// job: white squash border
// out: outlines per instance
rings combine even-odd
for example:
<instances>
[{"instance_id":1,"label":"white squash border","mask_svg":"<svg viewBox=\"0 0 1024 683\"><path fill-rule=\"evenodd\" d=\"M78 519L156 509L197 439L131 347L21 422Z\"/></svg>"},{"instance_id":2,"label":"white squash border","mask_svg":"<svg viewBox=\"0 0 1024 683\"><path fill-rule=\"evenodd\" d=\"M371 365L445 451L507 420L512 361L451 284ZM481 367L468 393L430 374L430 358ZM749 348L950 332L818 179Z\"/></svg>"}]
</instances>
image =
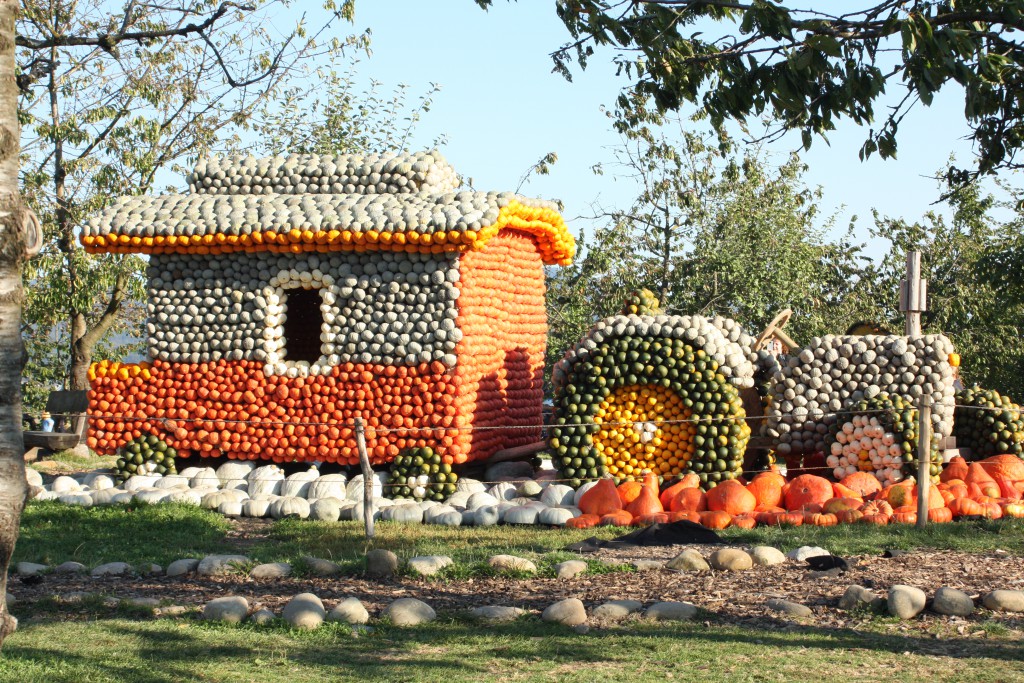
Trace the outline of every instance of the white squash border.
<instances>
[{"instance_id":1,"label":"white squash border","mask_svg":"<svg viewBox=\"0 0 1024 683\"><path fill-rule=\"evenodd\" d=\"M340 294L332 276L323 273L318 269L310 270L281 269L269 282L263 290L263 295L267 302L264 335L264 346L267 355L263 370L266 375L284 375L290 378L329 374L340 361L340 357L334 353L334 343L336 336L333 326L339 310L334 306ZM284 323L287 315L283 301L286 295L285 290L299 288L319 290L321 299L320 308L323 319L320 335L321 345L321 356L312 363L305 361L288 361L278 353L285 348Z\"/></svg>"}]
</instances>

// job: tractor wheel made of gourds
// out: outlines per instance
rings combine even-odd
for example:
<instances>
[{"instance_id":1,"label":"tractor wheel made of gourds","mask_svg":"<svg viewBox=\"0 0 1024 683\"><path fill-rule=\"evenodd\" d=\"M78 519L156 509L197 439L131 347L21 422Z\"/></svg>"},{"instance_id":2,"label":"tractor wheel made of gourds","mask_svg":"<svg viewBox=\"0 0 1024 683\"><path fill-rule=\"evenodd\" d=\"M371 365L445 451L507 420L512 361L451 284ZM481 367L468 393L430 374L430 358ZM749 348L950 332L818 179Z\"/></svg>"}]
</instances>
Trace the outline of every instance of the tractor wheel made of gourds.
<instances>
[{"instance_id":1,"label":"tractor wheel made of gourds","mask_svg":"<svg viewBox=\"0 0 1024 683\"><path fill-rule=\"evenodd\" d=\"M638 479L647 471L668 479L692 471L706 484L739 476L750 432L737 387L753 386L753 367L740 345L729 340L713 323L699 316L619 315L600 321L557 365L553 373L554 397L554 423L550 430L550 444L558 471L576 487L583 481L610 475L620 480Z\"/></svg>"},{"instance_id":2,"label":"tractor wheel made of gourds","mask_svg":"<svg viewBox=\"0 0 1024 683\"><path fill-rule=\"evenodd\" d=\"M837 480L859 471L871 473L884 485L893 484L908 476L916 476L918 456L918 412L906 398L881 392L877 396L854 403L847 418L832 425L827 437L828 454L826 461ZM939 449L939 435L933 432L930 450L930 474L935 478L941 473L942 455Z\"/></svg>"}]
</instances>

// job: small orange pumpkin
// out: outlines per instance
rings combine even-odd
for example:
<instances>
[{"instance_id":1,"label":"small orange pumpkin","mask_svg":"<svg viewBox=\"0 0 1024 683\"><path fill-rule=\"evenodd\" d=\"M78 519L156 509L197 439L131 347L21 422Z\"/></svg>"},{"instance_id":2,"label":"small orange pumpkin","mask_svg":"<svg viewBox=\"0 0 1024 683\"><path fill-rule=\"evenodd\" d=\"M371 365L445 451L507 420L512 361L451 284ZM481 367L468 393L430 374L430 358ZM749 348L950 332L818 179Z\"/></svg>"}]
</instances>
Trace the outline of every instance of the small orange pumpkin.
<instances>
[{"instance_id":1,"label":"small orange pumpkin","mask_svg":"<svg viewBox=\"0 0 1024 683\"><path fill-rule=\"evenodd\" d=\"M748 514L742 514L733 517L731 526L746 529L751 529L755 527L757 523L754 517L753 517Z\"/></svg>"},{"instance_id":2,"label":"small orange pumpkin","mask_svg":"<svg viewBox=\"0 0 1024 683\"><path fill-rule=\"evenodd\" d=\"M758 503L756 497L741 484L733 480L727 480L710 489L707 493L707 508L712 511L724 511L733 516L754 511Z\"/></svg>"},{"instance_id":3,"label":"small orange pumpkin","mask_svg":"<svg viewBox=\"0 0 1024 683\"><path fill-rule=\"evenodd\" d=\"M700 515L698 512L682 510L668 512L668 522L675 522L685 520L696 524L700 524Z\"/></svg>"},{"instance_id":4,"label":"small orange pumpkin","mask_svg":"<svg viewBox=\"0 0 1024 683\"><path fill-rule=\"evenodd\" d=\"M980 503L966 497L954 499L948 506L952 513L953 517L972 516L979 516L983 514L983 509Z\"/></svg>"},{"instance_id":5,"label":"small orange pumpkin","mask_svg":"<svg viewBox=\"0 0 1024 683\"><path fill-rule=\"evenodd\" d=\"M729 513L719 510L714 511L708 511L700 513L701 524L710 529L720 530L728 527L732 521L733 517Z\"/></svg>"},{"instance_id":6,"label":"small orange pumpkin","mask_svg":"<svg viewBox=\"0 0 1024 683\"><path fill-rule=\"evenodd\" d=\"M814 513L808 513L804 515L803 523L809 525L826 527L830 526L834 526L838 523L838 519L835 514L816 512Z\"/></svg>"},{"instance_id":7,"label":"small orange pumpkin","mask_svg":"<svg viewBox=\"0 0 1024 683\"><path fill-rule=\"evenodd\" d=\"M620 510L602 516L599 523L603 526L629 526L633 520L633 515L624 510Z\"/></svg>"},{"instance_id":8,"label":"small orange pumpkin","mask_svg":"<svg viewBox=\"0 0 1024 683\"><path fill-rule=\"evenodd\" d=\"M702 512L707 510L707 496L700 488L686 488L681 491L672 501L670 505L670 511L681 511Z\"/></svg>"},{"instance_id":9,"label":"small orange pumpkin","mask_svg":"<svg viewBox=\"0 0 1024 683\"><path fill-rule=\"evenodd\" d=\"M797 477L786 486L784 493L785 507L789 510L797 510L811 504L822 505L833 497L832 483L820 476L804 474Z\"/></svg>"},{"instance_id":10,"label":"small orange pumpkin","mask_svg":"<svg viewBox=\"0 0 1024 683\"><path fill-rule=\"evenodd\" d=\"M881 483L874 475L868 472L858 472L845 476L840 482L840 484L856 493L863 498L876 493L882 489Z\"/></svg>"},{"instance_id":11,"label":"small orange pumpkin","mask_svg":"<svg viewBox=\"0 0 1024 683\"><path fill-rule=\"evenodd\" d=\"M565 526L570 528L583 529L591 528L598 525L601 519L597 514L583 514L578 517L567 520Z\"/></svg>"},{"instance_id":12,"label":"small orange pumpkin","mask_svg":"<svg viewBox=\"0 0 1024 683\"><path fill-rule=\"evenodd\" d=\"M863 518L864 513L857 509L850 509L848 510L842 510L836 513L837 520L841 523L854 523Z\"/></svg>"},{"instance_id":13,"label":"small orange pumpkin","mask_svg":"<svg viewBox=\"0 0 1024 683\"><path fill-rule=\"evenodd\" d=\"M679 480L672 484L659 494L659 499L664 509L670 509L672 500L685 488L698 488L700 481L696 474L691 473L686 475Z\"/></svg>"},{"instance_id":14,"label":"small orange pumpkin","mask_svg":"<svg viewBox=\"0 0 1024 683\"><path fill-rule=\"evenodd\" d=\"M930 508L928 511L928 521L934 523L944 523L951 522L953 517L952 512L948 507L943 507L939 508Z\"/></svg>"},{"instance_id":15,"label":"small orange pumpkin","mask_svg":"<svg viewBox=\"0 0 1024 683\"><path fill-rule=\"evenodd\" d=\"M627 481L620 484L617 488L617 492L620 499L622 508L624 508L636 499L640 494L643 489L643 483L638 481Z\"/></svg>"},{"instance_id":16,"label":"small orange pumpkin","mask_svg":"<svg viewBox=\"0 0 1024 683\"><path fill-rule=\"evenodd\" d=\"M779 513L775 516L774 524L780 526L801 526L803 522L803 514L799 512L791 511Z\"/></svg>"}]
</instances>

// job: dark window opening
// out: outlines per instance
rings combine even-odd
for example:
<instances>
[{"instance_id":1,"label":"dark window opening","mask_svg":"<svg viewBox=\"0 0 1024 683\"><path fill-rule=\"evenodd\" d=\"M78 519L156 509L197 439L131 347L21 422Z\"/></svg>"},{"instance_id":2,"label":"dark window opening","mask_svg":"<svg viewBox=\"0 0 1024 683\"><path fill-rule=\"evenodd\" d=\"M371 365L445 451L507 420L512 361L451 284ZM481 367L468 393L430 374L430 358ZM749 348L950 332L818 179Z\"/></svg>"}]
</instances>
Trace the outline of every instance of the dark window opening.
<instances>
[{"instance_id":1,"label":"dark window opening","mask_svg":"<svg viewBox=\"0 0 1024 683\"><path fill-rule=\"evenodd\" d=\"M319 289L292 288L284 290L286 309L283 327L284 337L284 356L287 361L301 361L314 362L321 357L321 331L324 320L321 308L321 298Z\"/></svg>"}]
</instances>

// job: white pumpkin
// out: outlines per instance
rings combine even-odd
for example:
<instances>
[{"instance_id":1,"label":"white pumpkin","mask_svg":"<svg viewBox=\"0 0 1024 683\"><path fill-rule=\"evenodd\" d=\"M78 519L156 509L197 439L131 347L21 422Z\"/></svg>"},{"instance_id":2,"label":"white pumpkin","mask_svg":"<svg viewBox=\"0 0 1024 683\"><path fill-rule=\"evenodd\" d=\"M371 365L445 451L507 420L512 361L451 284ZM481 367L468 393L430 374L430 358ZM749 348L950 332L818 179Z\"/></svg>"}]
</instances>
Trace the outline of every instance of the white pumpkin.
<instances>
[{"instance_id":1,"label":"white pumpkin","mask_svg":"<svg viewBox=\"0 0 1024 683\"><path fill-rule=\"evenodd\" d=\"M319 471L316 467L312 467L308 470L303 472L297 472L287 476L282 484L280 495L284 497L296 497L307 498L308 492L312 483L320 477Z\"/></svg>"},{"instance_id":2,"label":"white pumpkin","mask_svg":"<svg viewBox=\"0 0 1024 683\"><path fill-rule=\"evenodd\" d=\"M269 494L278 495L280 493L285 476L283 471L277 465L267 465L254 470L247 476L248 484L248 494L252 498Z\"/></svg>"},{"instance_id":3,"label":"white pumpkin","mask_svg":"<svg viewBox=\"0 0 1024 683\"><path fill-rule=\"evenodd\" d=\"M346 499L346 490L347 478L344 474L338 473L322 475L311 483L306 497L310 500L328 498L335 498L341 500Z\"/></svg>"},{"instance_id":4,"label":"white pumpkin","mask_svg":"<svg viewBox=\"0 0 1024 683\"><path fill-rule=\"evenodd\" d=\"M295 518L304 519L308 517L310 513L310 505L306 499L297 497L285 497L283 496L271 503L269 510L270 516L276 519Z\"/></svg>"},{"instance_id":5,"label":"white pumpkin","mask_svg":"<svg viewBox=\"0 0 1024 683\"><path fill-rule=\"evenodd\" d=\"M546 505L551 506L573 505L575 501L575 491L571 487L560 484L551 484L544 489L539 500Z\"/></svg>"}]
</instances>

